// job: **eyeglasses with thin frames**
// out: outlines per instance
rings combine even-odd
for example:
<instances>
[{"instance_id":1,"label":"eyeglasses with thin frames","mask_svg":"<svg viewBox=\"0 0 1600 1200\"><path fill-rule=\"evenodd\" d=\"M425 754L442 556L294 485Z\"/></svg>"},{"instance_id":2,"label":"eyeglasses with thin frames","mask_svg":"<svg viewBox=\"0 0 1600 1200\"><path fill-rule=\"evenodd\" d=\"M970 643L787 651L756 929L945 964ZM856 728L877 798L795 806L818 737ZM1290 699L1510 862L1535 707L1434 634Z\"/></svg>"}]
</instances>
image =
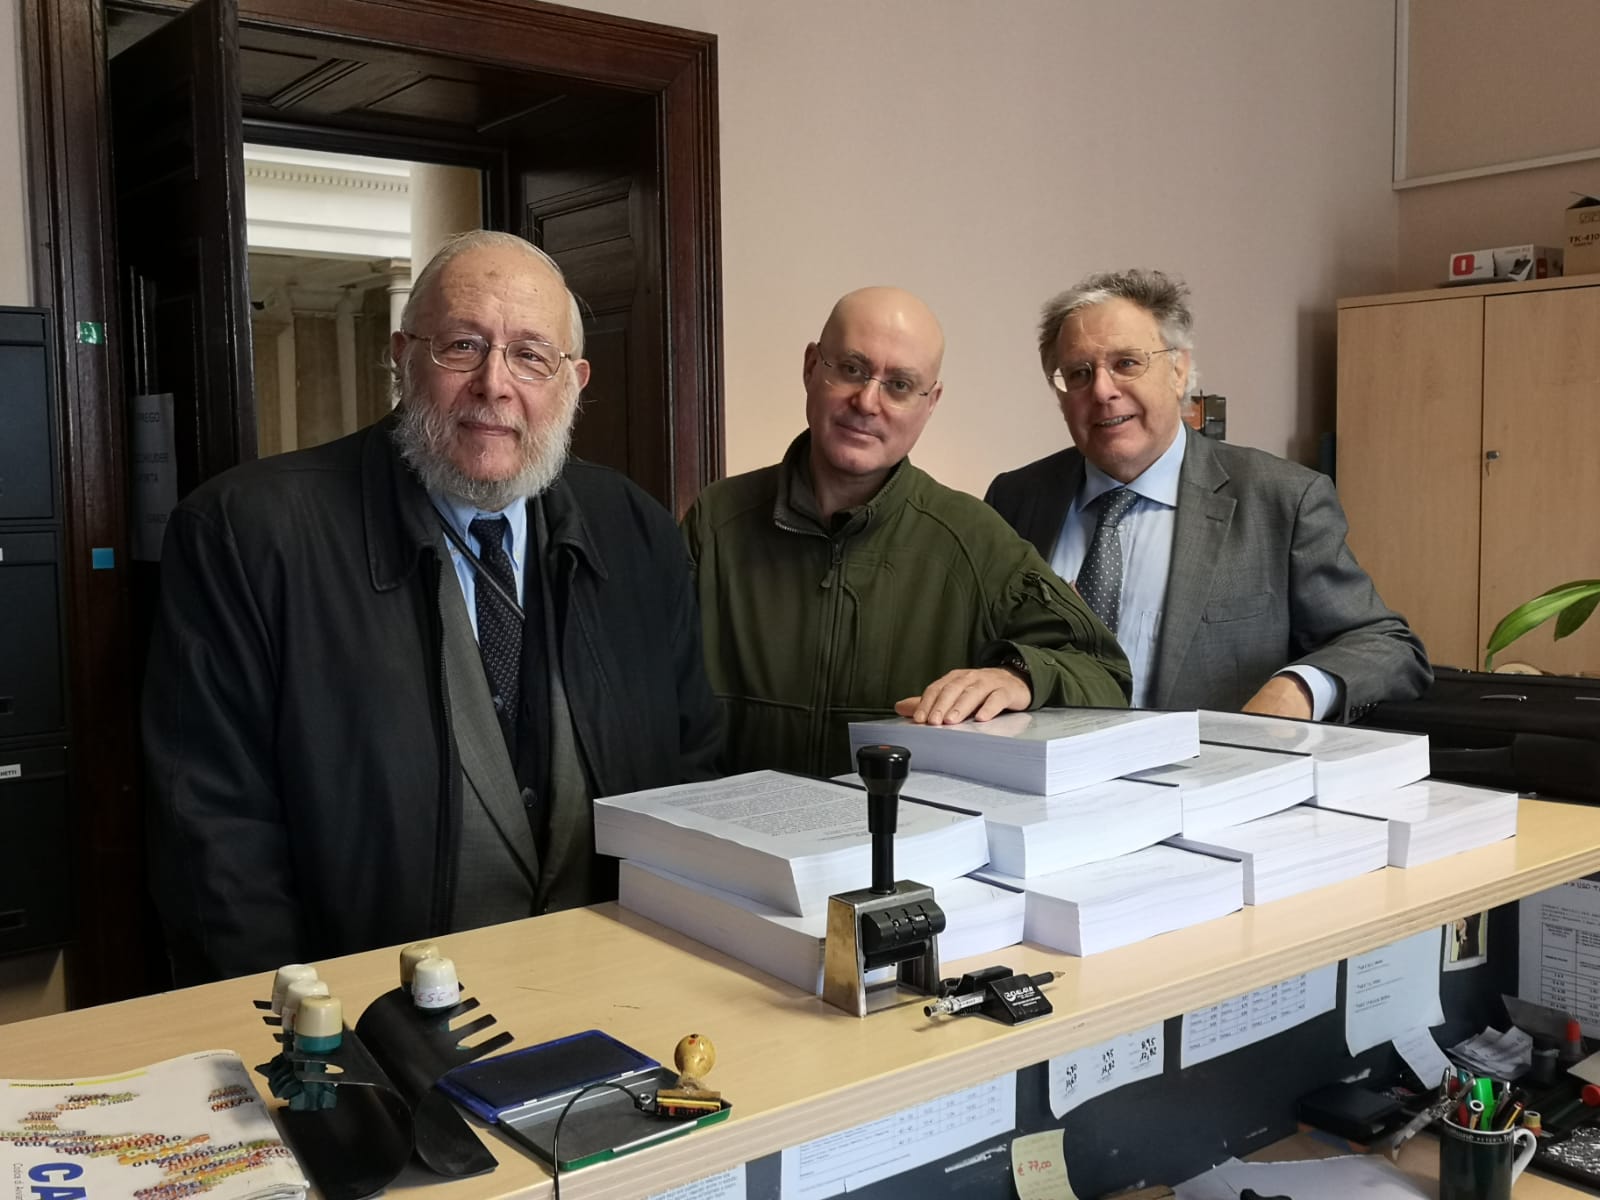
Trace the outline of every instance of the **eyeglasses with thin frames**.
<instances>
[{"instance_id":1,"label":"eyeglasses with thin frames","mask_svg":"<svg viewBox=\"0 0 1600 1200\"><path fill-rule=\"evenodd\" d=\"M518 339L504 344L492 343L479 335L464 331L428 336L405 332L405 336L427 344L433 361L442 368L459 372L471 372L481 368L491 349L501 349L512 376L525 381L545 381L554 377L564 361L571 361L572 355L544 341L535 339Z\"/></svg>"},{"instance_id":2,"label":"eyeglasses with thin frames","mask_svg":"<svg viewBox=\"0 0 1600 1200\"><path fill-rule=\"evenodd\" d=\"M1116 382L1129 382L1144 376L1154 355L1177 353L1181 348L1170 347L1154 351L1132 348L1114 351L1099 363L1088 361L1072 363L1058 367L1051 376L1052 385L1062 394L1073 394L1091 387L1102 365Z\"/></svg>"},{"instance_id":3,"label":"eyeglasses with thin frames","mask_svg":"<svg viewBox=\"0 0 1600 1200\"><path fill-rule=\"evenodd\" d=\"M841 357L837 362L829 360L819 350L818 357L825 369L825 378L834 385L852 390L865 388L871 383L877 382L884 401L904 407L932 393L932 384L926 390L919 390L917 381L903 376L893 375L882 378L870 375L862 364L849 358Z\"/></svg>"}]
</instances>

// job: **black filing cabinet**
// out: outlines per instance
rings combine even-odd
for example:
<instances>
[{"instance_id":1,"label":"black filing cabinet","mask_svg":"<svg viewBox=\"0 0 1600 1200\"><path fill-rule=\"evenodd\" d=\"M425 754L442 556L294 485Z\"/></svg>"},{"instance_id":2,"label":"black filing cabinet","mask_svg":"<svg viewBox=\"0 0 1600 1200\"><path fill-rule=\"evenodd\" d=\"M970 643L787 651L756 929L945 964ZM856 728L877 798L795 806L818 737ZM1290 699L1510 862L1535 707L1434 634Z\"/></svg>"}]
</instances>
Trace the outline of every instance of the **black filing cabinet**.
<instances>
[{"instance_id":1,"label":"black filing cabinet","mask_svg":"<svg viewBox=\"0 0 1600 1200\"><path fill-rule=\"evenodd\" d=\"M63 617L64 581L61 471L48 312L41 309L0 307L0 955L58 946L71 939L74 924L68 777L68 715Z\"/></svg>"}]
</instances>

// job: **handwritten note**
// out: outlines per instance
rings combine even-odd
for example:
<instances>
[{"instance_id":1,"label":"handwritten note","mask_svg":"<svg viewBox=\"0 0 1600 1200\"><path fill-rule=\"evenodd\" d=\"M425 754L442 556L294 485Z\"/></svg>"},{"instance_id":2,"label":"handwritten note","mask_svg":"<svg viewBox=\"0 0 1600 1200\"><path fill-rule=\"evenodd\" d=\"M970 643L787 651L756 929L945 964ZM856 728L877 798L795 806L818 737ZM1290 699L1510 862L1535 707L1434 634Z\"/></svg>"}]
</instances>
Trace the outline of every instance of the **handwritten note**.
<instances>
[{"instance_id":1,"label":"handwritten note","mask_svg":"<svg viewBox=\"0 0 1600 1200\"><path fill-rule=\"evenodd\" d=\"M1315 970L1184 1015L1181 1028L1180 1061L1183 1068L1209 1060L1254 1043L1334 1009L1337 986L1337 963Z\"/></svg>"},{"instance_id":2,"label":"handwritten note","mask_svg":"<svg viewBox=\"0 0 1600 1200\"><path fill-rule=\"evenodd\" d=\"M1346 1039L1350 1054L1355 1055L1381 1043L1407 1034L1414 1029L1441 1024L1444 1019L1440 999L1441 930L1435 927L1389 945L1347 960L1345 989Z\"/></svg>"},{"instance_id":3,"label":"handwritten note","mask_svg":"<svg viewBox=\"0 0 1600 1200\"><path fill-rule=\"evenodd\" d=\"M1100 1044L1050 1059L1047 1070L1049 1101L1052 1112L1058 1118L1091 1099L1143 1078L1161 1075L1164 1062L1164 1026L1159 1022L1144 1029L1118 1036Z\"/></svg>"},{"instance_id":4,"label":"handwritten note","mask_svg":"<svg viewBox=\"0 0 1600 1200\"><path fill-rule=\"evenodd\" d=\"M1393 1038L1394 1047L1425 1088L1439 1086L1450 1063L1426 1027L1419 1027Z\"/></svg>"},{"instance_id":5,"label":"handwritten note","mask_svg":"<svg viewBox=\"0 0 1600 1200\"><path fill-rule=\"evenodd\" d=\"M1053 1129L1014 1139L1011 1147L1012 1174L1019 1200L1079 1200L1069 1181L1063 1146L1063 1129Z\"/></svg>"}]
</instances>

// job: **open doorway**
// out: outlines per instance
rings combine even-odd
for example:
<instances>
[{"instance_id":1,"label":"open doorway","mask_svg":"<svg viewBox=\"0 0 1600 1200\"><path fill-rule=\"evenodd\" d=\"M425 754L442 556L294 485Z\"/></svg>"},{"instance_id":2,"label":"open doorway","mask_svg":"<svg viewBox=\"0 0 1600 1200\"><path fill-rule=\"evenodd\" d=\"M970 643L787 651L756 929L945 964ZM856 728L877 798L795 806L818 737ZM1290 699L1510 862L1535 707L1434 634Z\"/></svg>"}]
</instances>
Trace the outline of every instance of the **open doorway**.
<instances>
[{"instance_id":1,"label":"open doorway","mask_svg":"<svg viewBox=\"0 0 1600 1200\"><path fill-rule=\"evenodd\" d=\"M73 729L95 747L72 755L70 771L82 892L77 949L69 960L69 999L75 1006L123 997L160 982L147 974L138 900L144 894L138 760L139 579L129 579L129 396L170 392L177 401L179 492L268 447L257 420L248 274L243 228L242 142L466 166L481 173L483 225L511 230L547 246L584 300L595 378L575 440L577 452L619 466L679 513L722 467L715 39L705 34L544 4L473 0L418 7L397 23L392 0L343 0L337 5L257 0L118 93L112 67L193 6L184 0L24 0L22 38L39 296L56 318L67 471L67 616ZM185 182L216 188L217 203L198 194L164 199L161 188ZM111 150L113 133L132 131L145 140ZM104 327L104 338L86 349L78 334ZM94 570L111 547L119 569Z\"/></svg>"},{"instance_id":2,"label":"open doorway","mask_svg":"<svg viewBox=\"0 0 1600 1200\"><path fill-rule=\"evenodd\" d=\"M393 406L389 350L391 331L398 330L415 274L448 236L479 227L483 221L482 172L474 168L245 143L243 149L247 252L257 444L260 457L320 445L379 420Z\"/></svg>"}]
</instances>

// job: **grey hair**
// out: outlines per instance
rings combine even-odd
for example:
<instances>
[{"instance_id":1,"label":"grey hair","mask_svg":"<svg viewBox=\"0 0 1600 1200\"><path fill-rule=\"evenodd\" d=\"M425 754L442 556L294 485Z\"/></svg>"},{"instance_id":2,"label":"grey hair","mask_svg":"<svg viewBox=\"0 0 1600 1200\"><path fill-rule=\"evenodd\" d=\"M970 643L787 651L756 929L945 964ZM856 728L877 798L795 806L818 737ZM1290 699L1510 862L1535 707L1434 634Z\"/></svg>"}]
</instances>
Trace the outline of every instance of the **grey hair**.
<instances>
[{"instance_id":1,"label":"grey hair","mask_svg":"<svg viewBox=\"0 0 1600 1200\"><path fill-rule=\"evenodd\" d=\"M1041 365L1047 378L1057 369L1056 345L1065 320L1075 312L1116 299L1124 299L1147 311L1156 321L1165 347L1190 352L1190 368L1185 384L1186 394L1198 387L1198 374L1193 361L1193 318L1187 302L1189 290L1182 280L1155 270L1134 268L1125 271L1093 273L1048 301L1042 306L1038 335L1038 345Z\"/></svg>"},{"instance_id":2,"label":"grey hair","mask_svg":"<svg viewBox=\"0 0 1600 1200\"><path fill-rule=\"evenodd\" d=\"M401 316L401 330L410 331L420 297L428 293L442 269L454 258L466 252L483 247L497 247L522 251L551 270L568 293L569 336L574 344L566 348L574 360L583 357L584 331L579 301L566 282L559 264L547 253L529 241L508 232L479 229L454 235L445 242L416 277Z\"/></svg>"}]
</instances>

